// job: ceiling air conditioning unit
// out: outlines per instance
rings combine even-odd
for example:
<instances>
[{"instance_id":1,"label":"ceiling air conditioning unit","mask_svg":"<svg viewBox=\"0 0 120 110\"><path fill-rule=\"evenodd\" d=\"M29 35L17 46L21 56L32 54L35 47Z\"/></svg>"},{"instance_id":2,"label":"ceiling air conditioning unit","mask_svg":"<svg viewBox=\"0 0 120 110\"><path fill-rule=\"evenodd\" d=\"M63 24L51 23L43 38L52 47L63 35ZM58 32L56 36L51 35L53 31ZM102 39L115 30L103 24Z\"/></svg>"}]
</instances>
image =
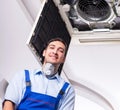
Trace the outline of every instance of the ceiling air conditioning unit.
<instances>
[{"instance_id":1,"label":"ceiling air conditioning unit","mask_svg":"<svg viewBox=\"0 0 120 110\"><path fill-rule=\"evenodd\" d=\"M117 0L61 0L61 3L64 5L68 4L70 8L68 12L67 11L67 15L73 27L73 28L77 28L80 31L85 31L97 29L110 29L112 30L117 29L115 30L120 29L120 10L119 1Z\"/></svg>"}]
</instances>

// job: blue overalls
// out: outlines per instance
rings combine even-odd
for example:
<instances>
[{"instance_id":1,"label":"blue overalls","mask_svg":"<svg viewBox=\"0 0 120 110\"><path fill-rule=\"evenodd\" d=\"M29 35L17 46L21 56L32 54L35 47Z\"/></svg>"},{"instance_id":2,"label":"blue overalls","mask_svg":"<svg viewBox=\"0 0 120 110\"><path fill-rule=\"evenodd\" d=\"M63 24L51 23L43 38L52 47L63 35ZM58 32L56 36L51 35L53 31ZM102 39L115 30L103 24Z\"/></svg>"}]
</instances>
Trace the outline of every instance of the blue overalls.
<instances>
[{"instance_id":1,"label":"blue overalls","mask_svg":"<svg viewBox=\"0 0 120 110\"><path fill-rule=\"evenodd\" d=\"M31 89L31 83L30 85L31 81L30 83L29 71L27 70L25 70L26 84L26 89L23 99L22 99L20 104L18 106L16 110L57 110L58 105L61 98L65 92L65 91L67 88L69 84L67 82L64 84L57 97L55 97L39 93L32 92Z\"/></svg>"}]
</instances>

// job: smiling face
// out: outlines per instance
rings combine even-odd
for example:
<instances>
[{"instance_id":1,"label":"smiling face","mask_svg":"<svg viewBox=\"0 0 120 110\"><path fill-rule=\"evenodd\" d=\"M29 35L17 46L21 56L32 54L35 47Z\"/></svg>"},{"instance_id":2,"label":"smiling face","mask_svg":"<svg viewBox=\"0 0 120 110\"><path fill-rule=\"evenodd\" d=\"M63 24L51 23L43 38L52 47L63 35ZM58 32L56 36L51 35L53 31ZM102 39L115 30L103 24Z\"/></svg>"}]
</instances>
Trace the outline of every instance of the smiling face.
<instances>
[{"instance_id":1,"label":"smiling face","mask_svg":"<svg viewBox=\"0 0 120 110\"><path fill-rule=\"evenodd\" d=\"M64 62L65 56L66 47L65 46L61 41L53 41L51 42L50 42L46 49L43 51L44 60L44 64L47 63L51 63L57 66L58 65Z\"/></svg>"}]
</instances>

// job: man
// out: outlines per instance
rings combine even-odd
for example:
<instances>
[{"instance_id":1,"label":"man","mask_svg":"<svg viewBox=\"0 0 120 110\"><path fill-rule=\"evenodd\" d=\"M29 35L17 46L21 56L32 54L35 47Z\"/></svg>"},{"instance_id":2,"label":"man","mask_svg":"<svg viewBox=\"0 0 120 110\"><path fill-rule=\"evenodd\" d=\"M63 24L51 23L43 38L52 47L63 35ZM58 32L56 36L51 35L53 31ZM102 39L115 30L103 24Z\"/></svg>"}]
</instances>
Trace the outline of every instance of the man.
<instances>
[{"instance_id":1,"label":"man","mask_svg":"<svg viewBox=\"0 0 120 110\"><path fill-rule=\"evenodd\" d=\"M75 96L74 90L71 85L64 81L58 74L58 69L61 63L63 63L65 59L66 49L67 48L66 44L63 40L59 38L56 38L49 41L46 47L43 51L43 55L44 59L42 68L39 69L41 70L33 70L35 71L27 70L23 71L15 76L7 88L5 96L5 100L3 104L3 110L48 110L74 110L74 106Z\"/></svg>"}]
</instances>

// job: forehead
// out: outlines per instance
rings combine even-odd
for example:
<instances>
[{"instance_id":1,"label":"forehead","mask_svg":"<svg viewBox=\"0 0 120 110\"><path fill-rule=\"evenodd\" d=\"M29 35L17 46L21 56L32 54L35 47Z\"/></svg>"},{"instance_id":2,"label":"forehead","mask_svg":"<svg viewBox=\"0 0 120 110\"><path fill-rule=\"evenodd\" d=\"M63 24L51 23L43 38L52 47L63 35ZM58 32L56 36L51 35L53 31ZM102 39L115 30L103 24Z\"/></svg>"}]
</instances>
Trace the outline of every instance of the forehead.
<instances>
[{"instance_id":1,"label":"forehead","mask_svg":"<svg viewBox=\"0 0 120 110\"><path fill-rule=\"evenodd\" d=\"M65 49L65 45L60 41L53 41L49 43L48 46L53 46L60 47L64 49Z\"/></svg>"}]
</instances>

